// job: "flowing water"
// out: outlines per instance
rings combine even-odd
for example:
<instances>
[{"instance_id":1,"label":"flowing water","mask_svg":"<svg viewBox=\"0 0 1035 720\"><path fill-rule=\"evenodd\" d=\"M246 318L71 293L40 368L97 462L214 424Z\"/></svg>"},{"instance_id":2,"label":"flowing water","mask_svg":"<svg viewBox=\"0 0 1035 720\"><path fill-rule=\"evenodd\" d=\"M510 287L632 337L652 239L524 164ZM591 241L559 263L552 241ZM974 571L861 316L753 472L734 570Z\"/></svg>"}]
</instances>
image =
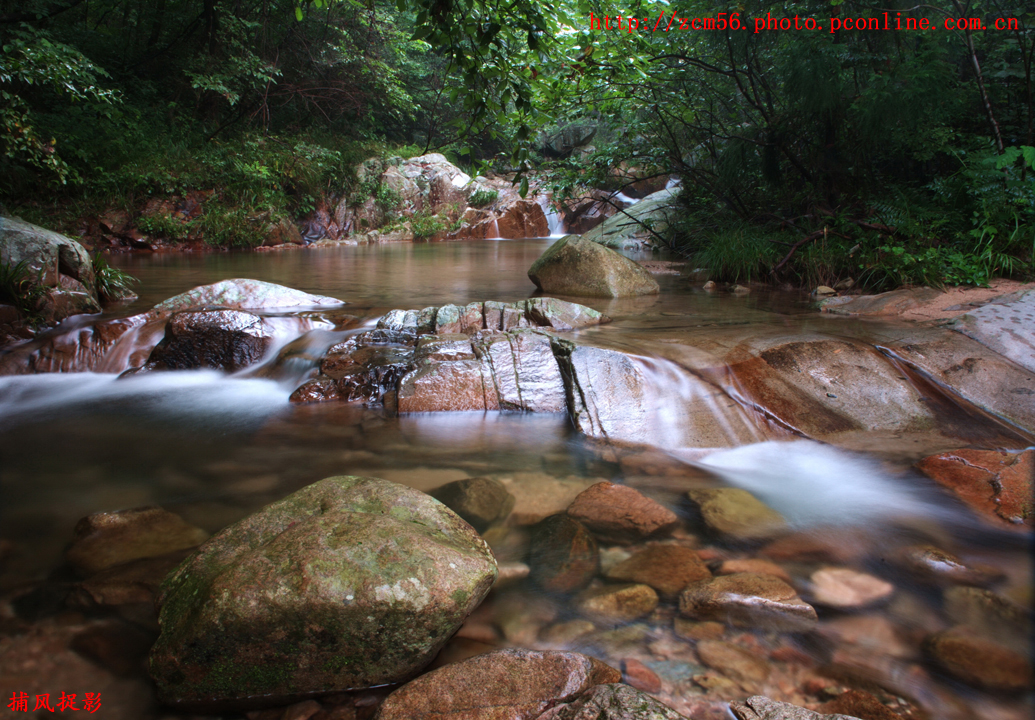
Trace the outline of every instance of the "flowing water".
<instances>
[{"instance_id":1,"label":"flowing water","mask_svg":"<svg viewBox=\"0 0 1035 720\"><path fill-rule=\"evenodd\" d=\"M1025 535L991 529L910 468L922 456L958 447L1019 448L1032 444L1029 436L914 378L914 386L936 406L934 426L921 431L855 432L816 442L754 408L735 373L723 370L722 358L750 341L781 334L849 340L881 347L909 332L902 326L819 316L800 295L759 291L746 297L706 294L675 276L662 276L661 296L615 300L579 300L613 317L612 323L581 332L578 341L628 353L648 389L647 411L620 423L622 439L640 443L614 454L577 434L564 414L456 413L393 417L379 409L347 404L292 405L287 398L314 366L297 358L269 373L252 368L231 376L213 371L151 373L117 380L115 373L65 373L0 377L0 541L8 541L0 561L0 592L16 601L0 611L0 642L16 616L41 624L68 615L59 601L27 613L23 599L67 591L71 578L61 559L78 519L93 512L158 504L212 533L304 485L335 474L371 475L428 490L462 477L495 476L521 499L567 504L572 493L600 480L627 483L689 518L682 494L690 489L728 486L745 488L786 517L799 543L816 551L787 555L782 567L806 593L811 572L825 565L849 566L891 581L896 593L871 607L843 612L821 609L820 630L804 638L728 629L723 639L766 660L766 680L701 660L692 638L672 632L675 610L670 603L632 624L601 624L579 636L571 631L579 617L571 597L537 591L528 580L496 590L446 653L451 660L496 645L576 648L615 664L638 658L663 680L659 697L696 718L722 717L722 701L759 693L801 703L834 698L832 688L866 687L911 718L1024 718L1031 713L1030 695L981 692L944 677L924 661L919 645L925 635L949 626L939 592L888 562L904 546L927 542L1003 573L996 590L1022 605L1031 601L1030 554ZM509 240L351 247L266 253L125 256L113 262L140 279L139 300L119 312L133 315L192 287L234 277L256 278L343 300L360 325L343 333L316 327L296 340L286 328L281 343L293 341L313 356L392 309L527 298L535 290L525 273L550 240ZM723 561L758 557L760 547L683 534L679 541L695 546L714 568ZM523 561L527 531L519 526L492 536L501 561ZM57 695L61 678L43 671L20 682ZM621 547L604 549L605 566L629 555ZM139 666L127 675L143 684Z\"/></svg>"}]
</instances>

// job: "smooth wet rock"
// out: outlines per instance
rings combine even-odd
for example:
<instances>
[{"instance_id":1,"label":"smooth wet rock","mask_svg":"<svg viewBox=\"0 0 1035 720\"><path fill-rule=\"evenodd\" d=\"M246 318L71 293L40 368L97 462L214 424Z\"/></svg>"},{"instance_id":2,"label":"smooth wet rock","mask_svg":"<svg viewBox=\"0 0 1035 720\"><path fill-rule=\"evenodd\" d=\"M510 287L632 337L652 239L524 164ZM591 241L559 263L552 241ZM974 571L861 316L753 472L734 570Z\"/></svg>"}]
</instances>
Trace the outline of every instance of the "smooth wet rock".
<instances>
[{"instance_id":1,"label":"smooth wet rock","mask_svg":"<svg viewBox=\"0 0 1035 720\"><path fill-rule=\"evenodd\" d=\"M262 309L340 305L345 303L334 298L314 295L272 283L249 279L230 279L208 285L196 287L156 305L153 309L152 313L167 314L180 311L210 308L245 309Z\"/></svg>"},{"instance_id":2,"label":"smooth wet rock","mask_svg":"<svg viewBox=\"0 0 1035 720\"><path fill-rule=\"evenodd\" d=\"M1004 527L1029 530L1035 526L1035 515L1033 511L1033 486L1035 482L1035 450L1027 449L1020 453L988 450L962 449L925 458L916 465L922 472L947 489L976 512Z\"/></svg>"},{"instance_id":3,"label":"smooth wet rock","mask_svg":"<svg viewBox=\"0 0 1035 720\"><path fill-rule=\"evenodd\" d=\"M944 590L943 603L945 614L952 622L970 627L987 637L1008 646L1021 653L1028 654L1032 651L1032 620L1030 612L1004 597L991 591L972 587L955 587Z\"/></svg>"},{"instance_id":4,"label":"smooth wet rock","mask_svg":"<svg viewBox=\"0 0 1035 720\"><path fill-rule=\"evenodd\" d=\"M391 694L379 708L375 720L532 720L556 704L573 700L587 690L602 683L621 681L621 675L618 671L590 657L576 653L542 652L518 649L506 649L488 653L432 671L408 683Z\"/></svg>"},{"instance_id":5,"label":"smooth wet rock","mask_svg":"<svg viewBox=\"0 0 1035 720\"><path fill-rule=\"evenodd\" d=\"M274 342L273 331L261 317L248 313L230 310L201 312L181 312L172 317L166 327L164 339L152 350L145 367L149 369L176 370L207 368L219 369L233 372L260 361Z\"/></svg>"},{"instance_id":6,"label":"smooth wet rock","mask_svg":"<svg viewBox=\"0 0 1035 720\"><path fill-rule=\"evenodd\" d=\"M637 689L649 693L658 693L662 691L662 682L659 676L651 669L635 658L628 658L621 661L621 668L624 682Z\"/></svg>"},{"instance_id":7,"label":"smooth wet rock","mask_svg":"<svg viewBox=\"0 0 1035 720\"><path fill-rule=\"evenodd\" d=\"M951 325L953 329L974 339L998 353L1030 371L1035 372L1035 305L1035 292L1029 291L1018 295L1008 296L975 309L956 319Z\"/></svg>"},{"instance_id":8,"label":"smooth wet rock","mask_svg":"<svg viewBox=\"0 0 1035 720\"><path fill-rule=\"evenodd\" d=\"M480 532L495 523L505 520L513 508L515 499L497 479L478 477L451 482L434 490L430 494L451 509Z\"/></svg>"},{"instance_id":9,"label":"smooth wet rock","mask_svg":"<svg viewBox=\"0 0 1035 720\"><path fill-rule=\"evenodd\" d=\"M496 562L486 544L466 522L424 493L379 479L343 476L324 479L219 532L164 582L159 600L162 633L151 652L150 668L164 702L191 706L218 700L245 703L261 696L266 703L296 694L365 687L403 680L429 663L497 579Z\"/></svg>"},{"instance_id":10,"label":"smooth wet rock","mask_svg":"<svg viewBox=\"0 0 1035 720\"><path fill-rule=\"evenodd\" d=\"M825 713L838 713L867 720L900 720L901 716L892 711L873 695L859 690L849 689L834 699L821 705L819 710Z\"/></svg>"},{"instance_id":11,"label":"smooth wet rock","mask_svg":"<svg viewBox=\"0 0 1035 720\"><path fill-rule=\"evenodd\" d=\"M646 584L653 588L662 599L669 601L675 600L681 591L691 583L711 577L711 573L694 549L678 545L662 544L653 544L610 568L605 575L610 579L614 580Z\"/></svg>"},{"instance_id":12,"label":"smooth wet rock","mask_svg":"<svg viewBox=\"0 0 1035 720\"><path fill-rule=\"evenodd\" d=\"M590 689L571 703L559 706L541 715L538 720L687 720L687 718L644 692L625 684L600 684Z\"/></svg>"},{"instance_id":13,"label":"smooth wet rock","mask_svg":"<svg viewBox=\"0 0 1035 720\"><path fill-rule=\"evenodd\" d=\"M727 575L746 572L767 575L772 575L788 583L792 582L788 572L781 566L773 562L758 558L736 558L723 561L715 575Z\"/></svg>"},{"instance_id":14,"label":"smooth wet rock","mask_svg":"<svg viewBox=\"0 0 1035 720\"><path fill-rule=\"evenodd\" d=\"M566 515L555 515L545 519L532 528L529 555L532 579L545 589L557 592L570 592L586 586L597 573L599 566L597 542L582 524Z\"/></svg>"},{"instance_id":15,"label":"smooth wet rock","mask_svg":"<svg viewBox=\"0 0 1035 720\"><path fill-rule=\"evenodd\" d=\"M737 540L753 540L769 538L786 530L787 524L783 517L760 501L748 491L738 488L715 488L689 490L687 496L696 506L706 527L712 532L721 536Z\"/></svg>"},{"instance_id":16,"label":"smooth wet rock","mask_svg":"<svg viewBox=\"0 0 1035 720\"><path fill-rule=\"evenodd\" d=\"M848 568L828 567L816 571L810 576L811 588L811 597L816 604L839 609L859 609L886 600L894 593L895 589L892 584L871 575Z\"/></svg>"},{"instance_id":17,"label":"smooth wet rock","mask_svg":"<svg viewBox=\"0 0 1035 720\"><path fill-rule=\"evenodd\" d=\"M610 318L586 306L548 297L538 297L525 300L525 314L532 325L550 328L559 331L569 331L609 322Z\"/></svg>"},{"instance_id":18,"label":"smooth wet rock","mask_svg":"<svg viewBox=\"0 0 1035 720\"><path fill-rule=\"evenodd\" d=\"M931 545L917 545L904 548L893 557L894 562L909 573L915 578L936 584L952 584L985 587L1002 580L1005 576L1001 570L992 566L978 563L966 563L955 555Z\"/></svg>"},{"instance_id":19,"label":"smooth wet rock","mask_svg":"<svg viewBox=\"0 0 1035 720\"><path fill-rule=\"evenodd\" d=\"M623 297L656 294L660 291L658 284L648 272L631 260L610 249L579 236L568 235L550 246L533 264L528 272L529 279L543 292L574 296L597 297Z\"/></svg>"},{"instance_id":20,"label":"smooth wet rock","mask_svg":"<svg viewBox=\"0 0 1035 720\"><path fill-rule=\"evenodd\" d=\"M602 481L592 486L580 494L567 509L568 515L581 522L602 541L629 544L649 538L668 534L679 525L679 518L673 512L629 486Z\"/></svg>"},{"instance_id":21,"label":"smooth wet rock","mask_svg":"<svg viewBox=\"0 0 1035 720\"><path fill-rule=\"evenodd\" d=\"M673 621L673 631L677 637L690 640L714 640L721 639L725 635L727 628L724 623L712 621L697 621L677 616Z\"/></svg>"},{"instance_id":22,"label":"smooth wet rock","mask_svg":"<svg viewBox=\"0 0 1035 720\"><path fill-rule=\"evenodd\" d=\"M581 613L601 622L610 623L622 623L631 621L649 614L657 607L659 601L657 593L649 586L644 584L625 584L621 585L605 585L584 590L576 599L576 606Z\"/></svg>"},{"instance_id":23,"label":"smooth wet rock","mask_svg":"<svg viewBox=\"0 0 1035 720\"><path fill-rule=\"evenodd\" d=\"M736 702L730 703L730 711L737 720L860 720L854 717L840 714L827 715L815 712L787 703L775 701L763 696L753 696L742 702Z\"/></svg>"},{"instance_id":24,"label":"smooth wet rock","mask_svg":"<svg viewBox=\"0 0 1035 720\"><path fill-rule=\"evenodd\" d=\"M563 513L578 495L593 484L595 480L573 476L562 478L542 473L519 472L497 477L500 481L515 498L515 505L510 517L509 523L521 526L533 525L552 515Z\"/></svg>"},{"instance_id":25,"label":"smooth wet rock","mask_svg":"<svg viewBox=\"0 0 1035 720\"><path fill-rule=\"evenodd\" d=\"M822 311L842 315L871 316L881 316L898 315L908 310L920 307L941 295L942 291L931 288L922 287L920 288L903 288L875 295L863 295L847 298L837 298L840 302L829 301L823 305Z\"/></svg>"},{"instance_id":26,"label":"smooth wet rock","mask_svg":"<svg viewBox=\"0 0 1035 720\"><path fill-rule=\"evenodd\" d=\"M180 516L158 507L145 507L127 510L95 513L80 520L75 527L75 536L66 554L66 559L80 575L87 576L118 565L143 558L153 558L199 545L209 537L207 532L184 521Z\"/></svg>"},{"instance_id":27,"label":"smooth wet rock","mask_svg":"<svg viewBox=\"0 0 1035 720\"><path fill-rule=\"evenodd\" d=\"M761 628L776 631L800 631L812 628L818 620L816 612L812 606L802 600L791 586L773 576L739 573L697 582L686 588L679 597L679 611L683 616L701 620L722 621L734 626Z\"/></svg>"},{"instance_id":28,"label":"smooth wet rock","mask_svg":"<svg viewBox=\"0 0 1035 720\"><path fill-rule=\"evenodd\" d=\"M1032 687L1032 666L1028 657L979 635L973 630L964 626L958 626L929 637L924 643L924 651L937 666L954 677L970 685L994 691L1019 691Z\"/></svg>"},{"instance_id":29,"label":"smooth wet rock","mask_svg":"<svg viewBox=\"0 0 1035 720\"><path fill-rule=\"evenodd\" d=\"M758 652L751 652L737 645L719 640L701 640L696 643L696 649L699 659L706 665L736 680L757 683L765 681L770 675L770 666L758 656Z\"/></svg>"}]
</instances>

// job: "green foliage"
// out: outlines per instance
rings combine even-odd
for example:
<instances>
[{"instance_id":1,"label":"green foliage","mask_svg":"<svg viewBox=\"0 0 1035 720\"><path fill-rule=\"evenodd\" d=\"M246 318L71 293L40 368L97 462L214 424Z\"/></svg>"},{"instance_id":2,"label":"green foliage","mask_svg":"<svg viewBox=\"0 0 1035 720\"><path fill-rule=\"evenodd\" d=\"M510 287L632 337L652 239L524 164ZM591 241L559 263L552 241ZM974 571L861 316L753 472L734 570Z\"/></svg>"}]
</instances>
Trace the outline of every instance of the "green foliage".
<instances>
[{"instance_id":1,"label":"green foliage","mask_svg":"<svg viewBox=\"0 0 1035 720\"><path fill-rule=\"evenodd\" d=\"M413 216L410 220L415 239L425 239L433 236L447 229L447 223L444 219L437 215L429 215L423 214Z\"/></svg>"},{"instance_id":2,"label":"green foliage","mask_svg":"<svg viewBox=\"0 0 1035 720\"><path fill-rule=\"evenodd\" d=\"M472 193L468 201L469 206L478 208L487 206L495 202L498 198L499 193L495 190L480 188Z\"/></svg>"},{"instance_id":3,"label":"green foliage","mask_svg":"<svg viewBox=\"0 0 1035 720\"><path fill-rule=\"evenodd\" d=\"M103 303L122 299L131 294L130 286L139 281L131 275L110 265L98 251L92 257L92 265L96 281L96 287L99 298Z\"/></svg>"},{"instance_id":4,"label":"green foliage","mask_svg":"<svg viewBox=\"0 0 1035 720\"><path fill-rule=\"evenodd\" d=\"M38 313L38 304L47 291L41 280L42 269L35 279L31 274L27 259L16 263L5 262L0 259L0 302L14 305L30 325L36 325L40 320Z\"/></svg>"}]
</instances>

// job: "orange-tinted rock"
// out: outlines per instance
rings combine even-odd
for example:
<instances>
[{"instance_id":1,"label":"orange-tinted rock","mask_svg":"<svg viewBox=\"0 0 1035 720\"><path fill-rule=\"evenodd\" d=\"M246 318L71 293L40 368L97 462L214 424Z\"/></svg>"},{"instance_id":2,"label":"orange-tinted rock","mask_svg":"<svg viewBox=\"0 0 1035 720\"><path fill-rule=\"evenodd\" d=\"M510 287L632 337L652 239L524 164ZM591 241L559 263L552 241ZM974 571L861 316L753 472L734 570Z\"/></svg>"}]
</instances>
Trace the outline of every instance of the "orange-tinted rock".
<instances>
[{"instance_id":1,"label":"orange-tinted rock","mask_svg":"<svg viewBox=\"0 0 1035 720\"><path fill-rule=\"evenodd\" d=\"M633 658L626 658L621 663L624 682L637 689L650 693L659 693L662 689L662 683L657 674L641 662Z\"/></svg>"},{"instance_id":2,"label":"orange-tinted rock","mask_svg":"<svg viewBox=\"0 0 1035 720\"><path fill-rule=\"evenodd\" d=\"M542 206L538 203L530 200L519 200L511 205L497 221L499 237L504 238L524 238L545 237L549 236L549 224Z\"/></svg>"},{"instance_id":3,"label":"orange-tinted rock","mask_svg":"<svg viewBox=\"0 0 1035 720\"><path fill-rule=\"evenodd\" d=\"M900 716L893 712L870 693L852 689L843 693L835 699L820 706L819 711L829 714L839 714L846 715L864 720L900 720Z\"/></svg>"},{"instance_id":4,"label":"orange-tinted rock","mask_svg":"<svg viewBox=\"0 0 1035 720\"><path fill-rule=\"evenodd\" d=\"M736 645L719 640L699 640L696 646L698 655L704 664L736 680L751 682L761 682L768 678L770 671L768 664L760 659L758 655Z\"/></svg>"},{"instance_id":5,"label":"orange-tinted rock","mask_svg":"<svg viewBox=\"0 0 1035 720\"><path fill-rule=\"evenodd\" d=\"M847 568L823 568L813 573L810 579L812 584L811 591L812 597L816 604L842 609L859 608L879 602L888 598L893 594L895 589L893 585L874 576Z\"/></svg>"},{"instance_id":6,"label":"orange-tinted rock","mask_svg":"<svg viewBox=\"0 0 1035 720\"><path fill-rule=\"evenodd\" d=\"M532 720L556 704L574 699L597 684L621 681L621 674L613 668L587 656L576 653L540 652L517 649L507 649L488 653L440 668L417 678L392 693L379 708L377 720Z\"/></svg>"},{"instance_id":7,"label":"orange-tinted rock","mask_svg":"<svg viewBox=\"0 0 1035 720\"><path fill-rule=\"evenodd\" d=\"M1029 449L1019 453L1000 451L962 449L925 458L918 463L917 468L947 489L975 511L1001 525L1010 527L1025 526L1029 529L1035 525L1032 512L1033 482L1035 478L1035 450Z\"/></svg>"},{"instance_id":8,"label":"orange-tinted rock","mask_svg":"<svg viewBox=\"0 0 1035 720\"><path fill-rule=\"evenodd\" d=\"M578 496L567 511L570 516L581 522L601 540L620 543L633 543L649 537L667 534L678 526L679 519L673 512L630 487L602 481L592 486Z\"/></svg>"},{"instance_id":9,"label":"orange-tinted rock","mask_svg":"<svg viewBox=\"0 0 1035 720\"><path fill-rule=\"evenodd\" d=\"M644 616L652 612L658 606L658 596L651 587L641 584L625 584L623 585L607 585L591 588L580 594L576 602L580 612L596 620L609 623L624 623Z\"/></svg>"},{"instance_id":10,"label":"orange-tinted rock","mask_svg":"<svg viewBox=\"0 0 1035 720\"><path fill-rule=\"evenodd\" d=\"M722 621L735 626L764 628L776 631L798 631L812 628L817 621L817 614L812 607L800 599L793 588L774 576L741 573L733 575L721 576L692 584L681 593L679 600L679 610L682 615L696 619Z\"/></svg>"},{"instance_id":11,"label":"orange-tinted rock","mask_svg":"<svg viewBox=\"0 0 1035 720\"><path fill-rule=\"evenodd\" d=\"M928 637L924 644L924 650L933 662L951 675L968 684L990 690L1009 691L1019 691L1032 686L1032 666L1027 657L983 637L963 625Z\"/></svg>"},{"instance_id":12,"label":"orange-tinted rock","mask_svg":"<svg viewBox=\"0 0 1035 720\"><path fill-rule=\"evenodd\" d=\"M723 561L716 574L721 575L727 575L743 572L775 576L788 583L792 582L791 577L780 565L766 560L755 558L738 558Z\"/></svg>"},{"instance_id":13,"label":"orange-tinted rock","mask_svg":"<svg viewBox=\"0 0 1035 720\"><path fill-rule=\"evenodd\" d=\"M650 546L612 567L607 573L608 579L646 584L653 588L664 600L673 600L690 583L710 577L711 573L693 549L677 545L657 544Z\"/></svg>"}]
</instances>

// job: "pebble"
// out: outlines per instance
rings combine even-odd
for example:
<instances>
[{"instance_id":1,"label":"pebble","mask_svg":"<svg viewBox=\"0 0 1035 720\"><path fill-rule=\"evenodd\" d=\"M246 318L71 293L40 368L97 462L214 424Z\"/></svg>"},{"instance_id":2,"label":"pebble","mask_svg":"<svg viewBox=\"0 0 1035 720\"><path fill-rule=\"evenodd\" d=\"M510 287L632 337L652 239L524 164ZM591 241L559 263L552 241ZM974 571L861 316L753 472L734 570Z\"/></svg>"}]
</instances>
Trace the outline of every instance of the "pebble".
<instances>
[{"instance_id":1,"label":"pebble","mask_svg":"<svg viewBox=\"0 0 1035 720\"><path fill-rule=\"evenodd\" d=\"M662 681L656 673L638 660L633 658L626 658L621 661L621 668L623 675L623 681L635 688L650 693L659 693L662 689Z\"/></svg>"},{"instance_id":2,"label":"pebble","mask_svg":"<svg viewBox=\"0 0 1035 720\"><path fill-rule=\"evenodd\" d=\"M762 559L754 558L737 558L723 561L716 573L718 575L727 575L744 572L767 575L772 575L779 578L785 582L791 583L791 577L785 569L776 563Z\"/></svg>"},{"instance_id":3,"label":"pebble","mask_svg":"<svg viewBox=\"0 0 1035 720\"><path fill-rule=\"evenodd\" d=\"M735 626L764 628L775 631L800 631L809 629L815 625L818 619L816 612L812 606L802 600L791 586L774 576L749 573L740 573L732 575L721 576L692 584L681 593L679 600L679 609L682 615L695 619L723 621Z\"/></svg>"},{"instance_id":4,"label":"pebble","mask_svg":"<svg viewBox=\"0 0 1035 720\"><path fill-rule=\"evenodd\" d=\"M770 669L767 663L760 659L756 654L728 642L717 640L700 640L696 646L697 654L704 664L738 681L755 682L763 682L769 677Z\"/></svg>"},{"instance_id":5,"label":"pebble","mask_svg":"<svg viewBox=\"0 0 1035 720\"><path fill-rule=\"evenodd\" d=\"M679 518L670 510L631 487L602 481L592 486L577 496L567 510L568 515L581 522L602 541L627 544L668 534L679 525Z\"/></svg>"},{"instance_id":6,"label":"pebble","mask_svg":"<svg viewBox=\"0 0 1035 720\"><path fill-rule=\"evenodd\" d=\"M893 594L895 589L893 585L874 576L847 568L830 568L819 569L810 576L812 600L817 604L838 609L859 609L887 599Z\"/></svg>"},{"instance_id":7,"label":"pebble","mask_svg":"<svg viewBox=\"0 0 1035 720\"><path fill-rule=\"evenodd\" d=\"M710 531L723 537L736 540L751 540L769 538L786 530L786 522L781 515L764 504L748 491L738 488L691 489L686 495L698 508L703 522Z\"/></svg>"},{"instance_id":8,"label":"pebble","mask_svg":"<svg viewBox=\"0 0 1035 720\"><path fill-rule=\"evenodd\" d=\"M954 677L970 685L993 691L1018 691L1032 687L1032 666L1027 657L977 634L973 629L963 626L958 626L931 636L924 642L923 651L938 666Z\"/></svg>"},{"instance_id":9,"label":"pebble","mask_svg":"<svg viewBox=\"0 0 1035 720\"><path fill-rule=\"evenodd\" d=\"M981 564L973 564L969 565L953 554L930 545L918 545L904 548L893 557L895 564L909 572L918 579L935 584L954 584L986 587L1004 579L1004 573L997 568Z\"/></svg>"},{"instance_id":10,"label":"pebble","mask_svg":"<svg viewBox=\"0 0 1035 720\"><path fill-rule=\"evenodd\" d=\"M576 600L577 607L584 614L599 621L624 623L648 615L657 607L659 599L655 591L649 586L642 584L625 584L621 585L606 585L586 590Z\"/></svg>"},{"instance_id":11,"label":"pebble","mask_svg":"<svg viewBox=\"0 0 1035 720\"><path fill-rule=\"evenodd\" d=\"M606 574L607 579L646 584L653 588L663 600L671 601L676 599L680 591L693 582L711 577L711 573L693 549L677 545L657 544L651 545L611 568Z\"/></svg>"},{"instance_id":12,"label":"pebble","mask_svg":"<svg viewBox=\"0 0 1035 720\"><path fill-rule=\"evenodd\" d=\"M677 616L673 621L673 631L680 638L691 640L721 639L726 634L726 625L720 622L712 621L697 621Z\"/></svg>"}]
</instances>

